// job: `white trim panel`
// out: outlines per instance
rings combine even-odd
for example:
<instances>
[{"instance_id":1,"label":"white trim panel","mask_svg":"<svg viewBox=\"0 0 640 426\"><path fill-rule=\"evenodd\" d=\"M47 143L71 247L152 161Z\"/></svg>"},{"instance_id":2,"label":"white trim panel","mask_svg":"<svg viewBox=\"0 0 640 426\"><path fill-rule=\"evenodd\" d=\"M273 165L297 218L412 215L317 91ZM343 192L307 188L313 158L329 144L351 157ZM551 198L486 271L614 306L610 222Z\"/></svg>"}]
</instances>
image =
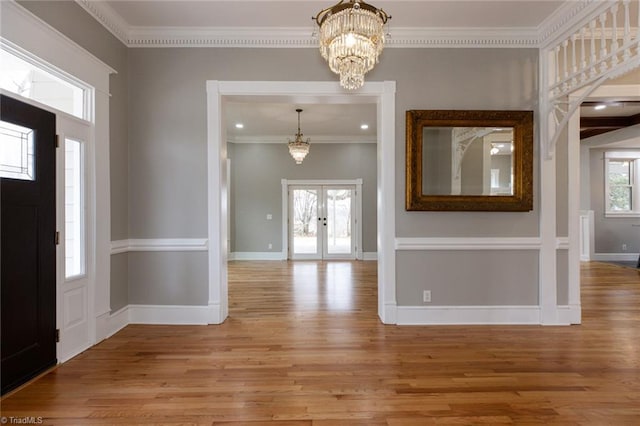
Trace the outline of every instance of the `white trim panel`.
<instances>
[{"instance_id":1,"label":"white trim panel","mask_svg":"<svg viewBox=\"0 0 640 426\"><path fill-rule=\"evenodd\" d=\"M170 251L208 251L208 239L186 238L181 239L135 239L111 241L111 255L128 252L147 252Z\"/></svg>"},{"instance_id":2,"label":"white trim panel","mask_svg":"<svg viewBox=\"0 0 640 426\"><path fill-rule=\"evenodd\" d=\"M557 237L556 240L556 249L559 250L568 250L570 247L569 237Z\"/></svg>"},{"instance_id":3,"label":"white trim panel","mask_svg":"<svg viewBox=\"0 0 640 426\"><path fill-rule=\"evenodd\" d=\"M129 319L129 324L151 324L174 325L206 325L209 321L209 306L161 305L128 305Z\"/></svg>"},{"instance_id":4,"label":"white trim panel","mask_svg":"<svg viewBox=\"0 0 640 426\"><path fill-rule=\"evenodd\" d=\"M397 251L415 250L419 251L444 250L539 250L541 247L541 240L537 237L509 238L422 238L404 237L395 239L395 247Z\"/></svg>"},{"instance_id":5,"label":"white trim panel","mask_svg":"<svg viewBox=\"0 0 640 426\"><path fill-rule=\"evenodd\" d=\"M441 306L435 307L413 306L397 306L397 325L445 325L496 324L514 325L519 324L540 324L540 308L536 306Z\"/></svg>"}]
</instances>

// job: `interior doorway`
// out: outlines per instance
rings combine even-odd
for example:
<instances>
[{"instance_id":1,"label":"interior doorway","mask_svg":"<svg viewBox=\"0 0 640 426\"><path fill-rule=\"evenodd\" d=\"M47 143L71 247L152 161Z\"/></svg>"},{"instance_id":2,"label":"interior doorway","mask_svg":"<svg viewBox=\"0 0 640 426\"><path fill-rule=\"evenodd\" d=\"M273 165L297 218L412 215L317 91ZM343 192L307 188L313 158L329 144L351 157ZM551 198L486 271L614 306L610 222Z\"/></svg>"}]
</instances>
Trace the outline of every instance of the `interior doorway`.
<instances>
[{"instance_id":1,"label":"interior doorway","mask_svg":"<svg viewBox=\"0 0 640 426\"><path fill-rule=\"evenodd\" d=\"M225 103L241 99L271 102L286 100L298 104L330 104L343 103L376 105L377 115L377 189L377 246L378 274L377 279L378 317L385 323L396 323L395 256L395 82L368 82L356 93L347 93L334 82L287 82L207 81L208 137L208 234L209 248L208 253L209 275L209 322L213 324L222 323L228 315L228 282L227 257L228 231L227 218L229 213L227 198L228 184L226 176L227 138L224 117Z\"/></svg>"}]
</instances>

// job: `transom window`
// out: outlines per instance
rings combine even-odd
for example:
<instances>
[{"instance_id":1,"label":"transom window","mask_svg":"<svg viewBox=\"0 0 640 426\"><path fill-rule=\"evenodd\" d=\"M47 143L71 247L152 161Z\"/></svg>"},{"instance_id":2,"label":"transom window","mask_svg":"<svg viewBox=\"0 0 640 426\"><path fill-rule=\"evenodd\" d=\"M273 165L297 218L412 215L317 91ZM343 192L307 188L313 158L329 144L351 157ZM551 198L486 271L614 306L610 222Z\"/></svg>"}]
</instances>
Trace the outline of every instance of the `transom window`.
<instances>
[{"instance_id":1,"label":"transom window","mask_svg":"<svg viewBox=\"0 0 640 426\"><path fill-rule=\"evenodd\" d=\"M633 217L640 216L640 151L610 151L605 153L605 196L606 208L605 215L611 217Z\"/></svg>"},{"instance_id":2,"label":"transom window","mask_svg":"<svg viewBox=\"0 0 640 426\"><path fill-rule=\"evenodd\" d=\"M3 43L0 47L0 62L2 66L2 72L0 76L0 88L23 97L34 100L43 104L85 120L89 120L87 96L88 90L80 84L54 70L46 70L40 65L36 66L29 61L28 55L23 55L17 50L12 49Z\"/></svg>"}]
</instances>

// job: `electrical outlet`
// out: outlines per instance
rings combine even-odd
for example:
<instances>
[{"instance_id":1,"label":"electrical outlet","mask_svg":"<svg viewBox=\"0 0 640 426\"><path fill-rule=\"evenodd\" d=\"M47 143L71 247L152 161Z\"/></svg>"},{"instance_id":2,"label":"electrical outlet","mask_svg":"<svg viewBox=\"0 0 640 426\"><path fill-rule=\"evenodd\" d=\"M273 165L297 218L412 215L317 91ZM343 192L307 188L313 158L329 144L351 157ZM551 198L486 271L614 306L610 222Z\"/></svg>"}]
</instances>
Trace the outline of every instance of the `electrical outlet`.
<instances>
[{"instance_id":1,"label":"electrical outlet","mask_svg":"<svg viewBox=\"0 0 640 426\"><path fill-rule=\"evenodd\" d=\"M272 243L269 243L268 245L268 249L272 249L273 247Z\"/></svg>"},{"instance_id":2,"label":"electrical outlet","mask_svg":"<svg viewBox=\"0 0 640 426\"><path fill-rule=\"evenodd\" d=\"M267 214L266 217L267 220L272 220L273 218L272 214Z\"/></svg>"},{"instance_id":3,"label":"electrical outlet","mask_svg":"<svg viewBox=\"0 0 640 426\"><path fill-rule=\"evenodd\" d=\"M622 244L622 250L625 251L627 250L627 244Z\"/></svg>"},{"instance_id":4,"label":"electrical outlet","mask_svg":"<svg viewBox=\"0 0 640 426\"><path fill-rule=\"evenodd\" d=\"M423 293L423 302L431 302L431 291L429 290L424 290Z\"/></svg>"}]
</instances>

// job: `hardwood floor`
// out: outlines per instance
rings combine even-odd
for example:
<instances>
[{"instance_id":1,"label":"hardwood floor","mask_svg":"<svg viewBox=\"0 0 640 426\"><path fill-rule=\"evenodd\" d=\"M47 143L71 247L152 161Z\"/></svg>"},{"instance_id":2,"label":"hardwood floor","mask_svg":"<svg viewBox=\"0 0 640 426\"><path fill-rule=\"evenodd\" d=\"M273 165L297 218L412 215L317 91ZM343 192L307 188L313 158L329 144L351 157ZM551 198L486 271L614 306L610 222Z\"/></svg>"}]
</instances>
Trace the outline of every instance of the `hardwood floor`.
<instances>
[{"instance_id":1,"label":"hardwood floor","mask_svg":"<svg viewBox=\"0 0 640 426\"><path fill-rule=\"evenodd\" d=\"M323 425L533 424L640 425L640 270L596 263L582 266L583 325L566 327L519 326L386 326L377 321L376 262L330 262L232 262L229 266L230 318L221 326L155 326L131 325L2 401L2 416L42 416L45 424L67 425L108 424Z\"/></svg>"}]
</instances>

